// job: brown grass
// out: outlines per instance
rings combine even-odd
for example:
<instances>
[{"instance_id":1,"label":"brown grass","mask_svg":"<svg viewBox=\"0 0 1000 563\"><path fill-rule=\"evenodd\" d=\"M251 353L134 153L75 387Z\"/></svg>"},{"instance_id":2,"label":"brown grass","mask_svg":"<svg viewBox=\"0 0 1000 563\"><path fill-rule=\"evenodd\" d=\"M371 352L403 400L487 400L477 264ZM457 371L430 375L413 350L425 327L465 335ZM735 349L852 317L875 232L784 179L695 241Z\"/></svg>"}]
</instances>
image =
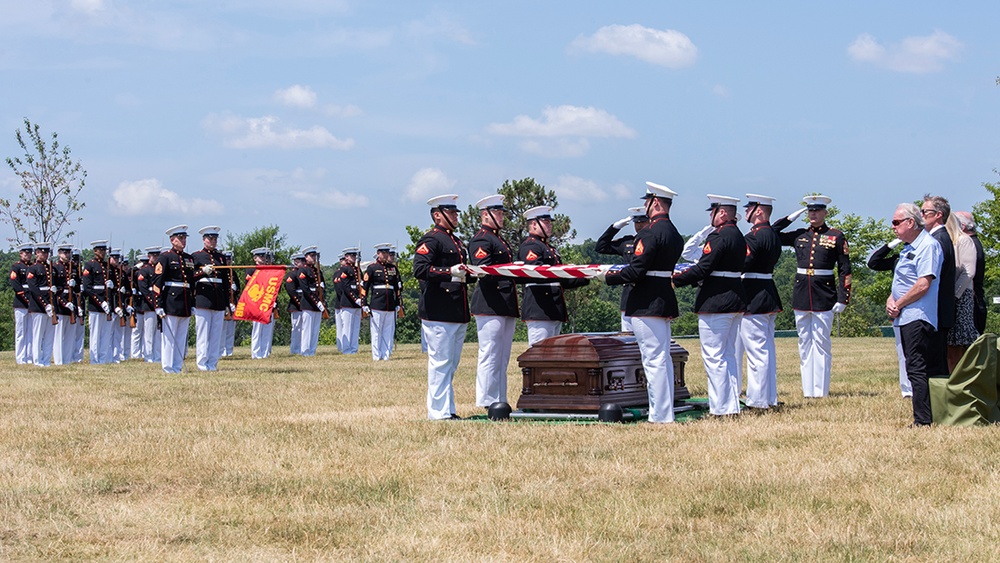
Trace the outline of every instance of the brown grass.
<instances>
[{"instance_id":1,"label":"brown grass","mask_svg":"<svg viewBox=\"0 0 1000 563\"><path fill-rule=\"evenodd\" d=\"M1000 557L1000 534L993 518L1000 510L997 428L908 429L911 407L899 394L892 339L837 339L831 398L802 400L794 339L778 339L781 409L669 426L425 421L426 363L417 345L402 345L391 362L373 363L367 353L348 358L326 348L315 358L290 358L283 349L268 361L251 361L243 348L213 375L168 376L150 364L15 369L11 353L0 354L0 558L7 560L102 559L155 560L433 560L437 561L722 560L994 560ZM479 414L473 403L476 345L468 344L455 382L460 415ZM695 396L705 396L705 382L696 340L683 340L690 352L689 387ZM516 362L511 364L511 389L519 389Z\"/></svg>"}]
</instances>

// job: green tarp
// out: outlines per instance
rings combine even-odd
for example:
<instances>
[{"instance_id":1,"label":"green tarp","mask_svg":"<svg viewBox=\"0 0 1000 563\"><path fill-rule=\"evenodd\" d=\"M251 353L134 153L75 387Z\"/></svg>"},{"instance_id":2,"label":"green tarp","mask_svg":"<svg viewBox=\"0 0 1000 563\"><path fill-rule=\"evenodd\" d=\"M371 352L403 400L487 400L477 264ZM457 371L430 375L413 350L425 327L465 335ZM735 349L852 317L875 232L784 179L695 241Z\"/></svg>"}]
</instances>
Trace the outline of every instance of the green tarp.
<instances>
[{"instance_id":1,"label":"green tarp","mask_svg":"<svg viewBox=\"0 0 1000 563\"><path fill-rule=\"evenodd\" d=\"M933 378L929 380L933 422L943 425L965 426L1000 422L1000 409L998 405L998 371L1000 367L998 361L997 334L988 333L983 335L971 345L961 359L949 378Z\"/></svg>"}]
</instances>

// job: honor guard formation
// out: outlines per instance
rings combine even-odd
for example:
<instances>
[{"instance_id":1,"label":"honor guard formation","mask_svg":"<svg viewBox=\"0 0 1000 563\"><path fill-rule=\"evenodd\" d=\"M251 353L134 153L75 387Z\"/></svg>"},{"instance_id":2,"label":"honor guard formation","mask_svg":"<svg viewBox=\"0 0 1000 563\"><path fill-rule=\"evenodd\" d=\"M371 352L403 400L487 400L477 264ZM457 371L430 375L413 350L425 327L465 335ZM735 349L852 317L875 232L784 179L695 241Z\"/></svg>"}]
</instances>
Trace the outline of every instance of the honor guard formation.
<instances>
[{"instance_id":1,"label":"honor guard formation","mask_svg":"<svg viewBox=\"0 0 1000 563\"><path fill-rule=\"evenodd\" d=\"M272 248L253 248L253 265L233 265L232 254L218 248L220 226L199 229L203 247L189 255L187 225L168 228L169 247L148 246L132 267L107 240L92 241L93 258L81 264L81 252L71 245L42 242L20 245L9 277L14 292L15 362L40 366L83 362L84 327L89 325L89 362L99 364L136 359L160 363L165 373L182 372L191 320L194 316L196 369L217 371L220 358L232 355L243 290L256 300L264 291L252 284L258 274L274 271L272 293L252 320L250 355L255 361L271 356L278 290L287 293L291 355L315 356L322 322L334 308L337 350L344 354L357 354L361 320L370 319L372 360L388 361L394 351L396 320L403 317L402 281L392 244L376 244L374 262L360 264L360 247L344 248L332 273L333 296L328 297L318 246L308 246L291 256L292 265L276 265ZM829 395L832 360L831 334L835 315L850 303L852 274L848 242L844 233L825 224L830 196L806 195L800 209L771 223L775 197L708 195L708 225L685 241L670 218L676 191L649 181L640 206L628 208L628 216L615 222L597 239L596 252L622 257L620 266L601 266L596 277L609 285L621 285L621 331L635 334L647 383L650 423L673 422L674 377L671 356L671 321L680 315L675 287L698 286L694 306L712 416L734 415L741 411L742 357L747 359L745 407L764 409L778 405L774 336L776 316L783 308L772 274L784 247L791 247L797 264L791 301L797 331L803 397L817 398ZM476 405L483 408L508 401L507 376L517 318L526 323L529 346L559 334L568 317L565 292L591 283L587 277L516 277L483 267L503 265L527 269L564 264L552 242L552 207L536 205L523 213L528 235L515 247L502 235L507 212L503 195L488 195L477 202L479 229L467 245L457 237L458 195L446 194L427 200L433 226L416 242L412 272L420 286L418 313L428 365L427 413L430 420L457 420L453 382L471 317L475 317L478 342ZM985 329L982 250L971 214L954 213L944 198L927 195L923 207L901 203L891 221L898 238L872 253L870 268L894 271L892 293L885 308L896 330L902 394L913 398L914 424L930 423L927 378L948 374L964 350ZM738 226L741 218L750 225L746 234ZM635 234L618 235L630 223ZM807 221L793 226L804 213Z\"/></svg>"}]
</instances>

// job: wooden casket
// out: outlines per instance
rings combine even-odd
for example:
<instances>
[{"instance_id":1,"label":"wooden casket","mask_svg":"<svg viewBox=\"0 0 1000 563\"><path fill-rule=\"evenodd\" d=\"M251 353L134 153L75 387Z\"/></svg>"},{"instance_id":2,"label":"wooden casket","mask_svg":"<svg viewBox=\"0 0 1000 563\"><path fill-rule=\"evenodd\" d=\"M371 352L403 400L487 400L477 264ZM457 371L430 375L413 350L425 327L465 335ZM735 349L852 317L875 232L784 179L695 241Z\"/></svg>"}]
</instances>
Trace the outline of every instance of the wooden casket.
<instances>
[{"instance_id":1,"label":"wooden casket","mask_svg":"<svg viewBox=\"0 0 1000 563\"><path fill-rule=\"evenodd\" d=\"M595 333L591 334L567 334L548 338L534 345L517 358L523 377L522 391L515 408L527 411L598 411L602 405L614 403L624 408L648 408L648 396L645 375L637 342L632 333ZM674 403L691 398L685 384L685 365L690 354L673 340L671 346L675 382Z\"/></svg>"}]
</instances>

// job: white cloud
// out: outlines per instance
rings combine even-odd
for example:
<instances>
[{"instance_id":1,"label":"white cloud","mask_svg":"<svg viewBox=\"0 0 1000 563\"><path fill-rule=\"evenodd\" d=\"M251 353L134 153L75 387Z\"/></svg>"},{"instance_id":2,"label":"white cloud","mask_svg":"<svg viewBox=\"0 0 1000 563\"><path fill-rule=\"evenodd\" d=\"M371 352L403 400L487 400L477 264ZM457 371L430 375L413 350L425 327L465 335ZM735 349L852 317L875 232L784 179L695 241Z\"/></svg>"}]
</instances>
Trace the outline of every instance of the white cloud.
<instances>
[{"instance_id":1,"label":"white cloud","mask_svg":"<svg viewBox=\"0 0 1000 563\"><path fill-rule=\"evenodd\" d=\"M587 52L601 52L610 54L631 56L648 63L669 68L680 68L692 65L697 57L698 50L688 36L676 30L659 30L635 24L627 26L611 25L600 28L592 36L580 36L571 43L570 49Z\"/></svg>"},{"instance_id":2,"label":"white cloud","mask_svg":"<svg viewBox=\"0 0 1000 563\"><path fill-rule=\"evenodd\" d=\"M323 108L322 113L329 117L348 118L361 116L365 114L362 109L355 105L349 104L344 106L336 105L328 105Z\"/></svg>"},{"instance_id":3,"label":"white cloud","mask_svg":"<svg viewBox=\"0 0 1000 563\"><path fill-rule=\"evenodd\" d=\"M317 95L309 86L294 85L286 89L280 89L275 92L274 97L280 104L293 107L306 108L310 108L315 106L317 101Z\"/></svg>"},{"instance_id":4,"label":"white cloud","mask_svg":"<svg viewBox=\"0 0 1000 563\"><path fill-rule=\"evenodd\" d=\"M295 129L281 126L279 118L272 116L267 116L256 118L244 118L236 116L222 116L210 115L203 122L203 126L206 130L221 134L226 137L224 143L225 147L243 149L275 147L285 149L320 148L328 148L336 150L347 150L353 148L355 141L350 138L342 140L331 134L326 128L316 125L308 129Z\"/></svg>"},{"instance_id":5,"label":"white cloud","mask_svg":"<svg viewBox=\"0 0 1000 563\"><path fill-rule=\"evenodd\" d=\"M502 135L538 137L576 136L583 137L634 137L635 132L624 124L613 115L603 110L592 107L582 107L567 105L555 107L545 107L542 119L538 120L522 115L515 117L513 123L496 123L488 125L488 131L493 134Z\"/></svg>"},{"instance_id":6,"label":"white cloud","mask_svg":"<svg viewBox=\"0 0 1000 563\"><path fill-rule=\"evenodd\" d=\"M551 187L561 200L588 202L602 202L611 199L625 199L634 195L628 187L621 183L605 188L600 187L596 182L571 175L561 175Z\"/></svg>"},{"instance_id":7,"label":"white cloud","mask_svg":"<svg viewBox=\"0 0 1000 563\"><path fill-rule=\"evenodd\" d=\"M884 45L878 42L875 37L866 33L859 36L849 45L847 50L850 57L859 62L870 63L876 66L898 72L917 73L937 72L943 69L946 61L956 59L963 47L962 43L952 36L942 31L936 31L928 36L913 36L905 38L899 43Z\"/></svg>"},{"instance_id":8,"label":"white cloud","mask_svg":"<svg viewBox=\"0 0 1000 563\"><path fill-rule=\"evenodd\" d=\"M293 191L289 194L294 198L320 207L337 210L368 207L369 205L369 198L363 195L351 193L345 193L334 189L317 192Z\"/></svg>"},{"instance_id":9,"label":"white cloud","mask_svg":"<svg viewBox=\"0 0 1000 563\"><path fill-rule=\"evenodd\" d=\"M438 15L414 21L406 25L406 28L413 37L435 37L439 36L451 41L467 45L476 45L471 33L463 26L449 17Z\"/></svg>"},{"instance_id":10,"label":"white cloud","mask_svg":"<svg viewBox=\"0 0 1000 563\"><path fill-rule=\"evenodd\" d=\"M179 213L191 215L204 215L219 214L223 212L223 205L217 201L197 198L187 199L182 198L178 193L164 188L159 180L153 178L129 182L121 182L112 195L112 210L115 214L136 216L153 214L162 215Z\"/></svg>"},{"instance_id":11,"label":"white cloud","mask_svg":"<svg viewBox=\"0 0 1000 563\"><path fill-rule=\"evenodd\" d=\"M528 139L519 143L519 147L525 152L548 158L573 158L580 157L586 154L589 149L590 145L589 141L585 138L575 138L571 139L563 138L555 139Z\"/></svg>"},{"instance_id":12,"label":"white cloud","mask_svg":"<svg viewBox=\"0 0 1000 563\"><path fill-rule=\"evenodd\" d=\"M70 5L73 10L92 15L107 9L104 0L71 0Z\"/></svg>"},{"instance_id":13,"label":"white cloud","mask_svg":"<svg viewBox=\"0 0 1000 563\"><path fill-rule=\"evenodd\" d=\"M429 167L418 170L413 176L406 190L405 199L412 202L422 202L437 195L441 195L449 192L454 186L456 182L448 178L442 170Z\"/></svg>"}]
</instances>

